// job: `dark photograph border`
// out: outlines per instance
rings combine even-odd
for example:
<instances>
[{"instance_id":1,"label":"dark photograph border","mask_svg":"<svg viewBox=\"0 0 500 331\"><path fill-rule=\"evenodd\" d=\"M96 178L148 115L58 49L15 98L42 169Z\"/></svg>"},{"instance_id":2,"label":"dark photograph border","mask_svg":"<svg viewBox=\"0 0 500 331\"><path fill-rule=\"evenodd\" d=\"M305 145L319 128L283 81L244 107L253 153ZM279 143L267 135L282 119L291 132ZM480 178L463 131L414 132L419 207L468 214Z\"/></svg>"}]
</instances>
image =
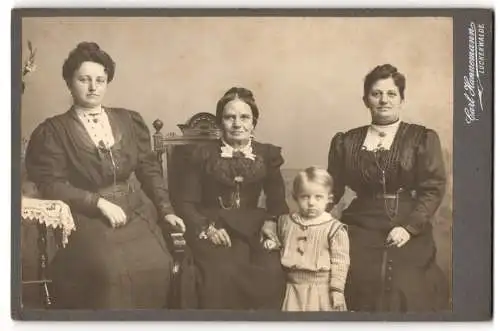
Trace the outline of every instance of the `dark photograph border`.
<instances>
[{"instance_id":1,"label":"dark photograph border","mask_svg":"<svg viewBox=\"0 0 500 331\"><path fill-rule=\"evenodd\" d=\"M492 9L462 8L458 9L249 9L52 9L12 9L12 77L12 162L12 202L11 309L12 318L16 320L79 320L164 321L168 320L187 321L477 321L491 320L493 312L493 135L493 92L494 14ZM22 19L28 17L54 17L59 16L84 16L101 17L108 16L147 17L194 16L267 16L356 17L430 17L434 16L449 17L453 18L453 55L454 59L453 80L453 168L452 298L453 303L452 312L421 314L414 313L400 314L382 313L378 314L358 313L298 313L238 311L166 310L69 311L51 310L31 310L22 308L20 291L21 277L20 213L21 207L20 195L21 106L21 78L19 73L22 67L21 49ZM473 123L468 124L465 109L468 101L464 93L464 75L468 74L469 56L468 32L471 22L485 25L489 37L485 45L485 56L488 60L485 65L485 74L482 78L484 109Z\"/></svg>"}]
</instances>

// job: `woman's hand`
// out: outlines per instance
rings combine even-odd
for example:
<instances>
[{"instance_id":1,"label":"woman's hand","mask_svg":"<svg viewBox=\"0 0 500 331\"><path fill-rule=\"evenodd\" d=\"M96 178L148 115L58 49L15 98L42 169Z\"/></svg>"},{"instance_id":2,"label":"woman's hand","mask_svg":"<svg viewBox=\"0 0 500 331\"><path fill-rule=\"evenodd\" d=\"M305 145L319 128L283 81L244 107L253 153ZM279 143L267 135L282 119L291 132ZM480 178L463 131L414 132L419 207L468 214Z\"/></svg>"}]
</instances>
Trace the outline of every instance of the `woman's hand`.
<instances>
[{"instance_id":1,"label":"woman's hand","mask_svg":"<svg viewBox=\"0 0 500 331\"><path fill-rule=\"evenodd\" d=\"M336 311L347 311L347 308L344 294L342 292L336 291L332 291L331 294L331 298L333 305L333 310Z\"/></svg>"},{"instance_id":2,"label":"woman's hand","mask_svg":"<svg viewBox=\"0 0 500 331\"><path fill-rule=\"evenodd\" d=\"M179 233L184 233L186 229L185 225L182 219L179 217L173 214L169 214L165 215L164 219L174 230L175 231Z\"/></svg>"},{"instance_id":3,"label":"woman's hand","mask_svg":"<svg viewBox=\"0 0 500 331\"><path fill-rule=\"evenodd\" d=\"M231 240L225 229L221 228L220 229L212 228L208 230L206 234L209 241L213 244L219 246L231 247Z\"/></svg>"},{"instance_id":4,"label":"woman's hand","mask_svg":"<svg viewBox=\"0 0 500 331\"><path fill-rule=\"evenodd\" d=\"M392 246L396 246L399 248L406 244L411 238L410 234L405 228L401 227L394 227L390 232L386 240L387 243Z\"/></svg>"},{"instance_id":5,"label":"woman's hand","mask_svg":"<svg viewBox=\"0 0 500 331\"><path fill-rule=\"evenodd\" d=\"M101 212L109 221L112 227L115 228L125 225L127 221L125 213L121 207L112 203L105 199L99 198L98 203L97 201L97 206Z\"/></svg>"}]
</instances>

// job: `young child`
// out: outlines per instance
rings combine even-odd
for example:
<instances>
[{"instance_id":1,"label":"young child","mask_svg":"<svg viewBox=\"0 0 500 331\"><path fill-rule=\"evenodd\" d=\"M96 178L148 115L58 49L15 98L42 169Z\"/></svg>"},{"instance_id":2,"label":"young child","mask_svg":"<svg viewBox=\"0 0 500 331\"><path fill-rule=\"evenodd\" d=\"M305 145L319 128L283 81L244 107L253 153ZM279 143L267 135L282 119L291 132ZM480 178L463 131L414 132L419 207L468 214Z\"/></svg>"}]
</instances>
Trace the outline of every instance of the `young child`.
<instances>
[{"instance_id":1,"label":"young child","mask_svg":"<svg viewBox=\"0 0 500 331\"><path fill-rule=\"evenodd\" d=\"M316 167L309 167L297 175L293 183L293 196L297 203L299 211L286 215L282 215L278 220L277 234L280 242L270 239L263 240L264 247L269 250L276 249L281 246L281 262L287 273L287 282L285 298L281 309L287 311L343 311L347 310L343 291L350 262L349 255L349 243L346 226L334 218L326 210L333 198L332 192L333 180L327 171Z\"/></svg>"}]
</instances>

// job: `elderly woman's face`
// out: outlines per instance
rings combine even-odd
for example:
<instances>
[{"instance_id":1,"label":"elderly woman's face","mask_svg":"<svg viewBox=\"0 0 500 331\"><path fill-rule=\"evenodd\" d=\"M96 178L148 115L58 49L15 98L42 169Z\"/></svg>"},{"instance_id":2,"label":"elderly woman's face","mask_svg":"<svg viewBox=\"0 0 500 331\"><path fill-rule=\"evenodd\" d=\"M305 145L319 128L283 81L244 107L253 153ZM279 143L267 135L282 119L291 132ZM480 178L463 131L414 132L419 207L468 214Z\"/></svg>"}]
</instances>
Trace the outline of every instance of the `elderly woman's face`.
<instances>
[{"instance_id":1,"label":"elderly woman's face","mask_svg":"<svg viewBox=\"0 0 500 331\"><path fill-rule=\"evenodd\" d=\"M247 103L236 98L225 105L222 115L222 128L225 140L230 144L240 145L245 144L249 141L254 128L253 121L253 116L251 108Z\"/></svg>"},{"instance_id":2,"label":"elderly woman's face","mask_svg":"<svg viewBox=\"0 0 500 331\"><path fill-rule=\"evenodd\" d=\"M398 120L401 105L403 101L398 88L395 84L393 79L389 77L390 78L378 80L374 83L365 99L366 106L370 109L373 122L376 124L386 124L394 122Z\"/></svg>"},{"instance_id":3,"label":"elderly woman's face","mask_svg":"<svg viewBox=\"0 0 500 331\"><path fill-rule=\"evenodd\" d=\"M74 73L70 88L75 104L85 108L93 108L101 105L103 99L107 89L107 75L104 66L98 63L88 61L81 64L81 65Z\"/></svg>"}]
</instances>

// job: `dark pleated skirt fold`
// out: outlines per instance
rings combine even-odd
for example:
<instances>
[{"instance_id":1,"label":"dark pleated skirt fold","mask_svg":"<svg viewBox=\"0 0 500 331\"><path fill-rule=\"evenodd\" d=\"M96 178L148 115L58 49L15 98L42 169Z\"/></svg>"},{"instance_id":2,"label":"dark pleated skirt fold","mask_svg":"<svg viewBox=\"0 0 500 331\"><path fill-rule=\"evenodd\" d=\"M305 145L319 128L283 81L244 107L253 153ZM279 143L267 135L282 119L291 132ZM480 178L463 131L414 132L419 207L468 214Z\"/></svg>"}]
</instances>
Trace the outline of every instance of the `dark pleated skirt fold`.
<instances>
[{"instance_id":1,"label":"dark pleated skirt fold","mask_svg":"<svg viewBox=\"0 0 500 331\"><path fill-rule=\"evenodd\" d=\"M231 247L215 246L205 239L199 239L191 236L188 240L200 276L198 284L199 308L204 309L258 310L262 309L275 310L280 310L283 301L286 281L284 272L280 262L279 252L265 250L260 243L260 228L265 216L259 209L242 211L226 211L218 210L204 211L213 219L217 219L217 226L224 227L229 233L232 243Z\"/></svg>"},{"instance_id":2,"label":"dark pleated skirt fold","mask_svg":"<svg viewBox=\"0 0 500 331\"><path fill-rule=\"evenodd\" d=\"M157 214L151 202L141 199L138 194L127 199L128 206L121 206L128 211L128 223L124 227L113 229L103 217L89 217L79 214L74 214L77 230L70 235L68 247L59 249L50 266L50 273L53 280L53 294L56 308L67 309L121 309L164 308L167 303L173 260L167 249L160 230L156 223Z\"/></svg>"},{"instance_id":3,"label":"dark pleated skirt fold","mask_svg":"<svg viewBox=\"0 0 500 331\"><path fill-rule=\"evenodd\" d=\"M449 309L448 301L449 291L449 285L444 274L436 263L436 249L431 224L420 234L411 238L403 247L386 248L384 244L390 230L397 224L391 223L386 214L386 206L381 199L368 201L354 200L350 207L345 210L341 220L348 225L350 245L351 262L346 285L346 299L349 310L360 311L428 312L440 311ZM394 222L402 222L414 206L413 201L403 199L399 203L399 217Z\"/></svg>"}]
</instances>

